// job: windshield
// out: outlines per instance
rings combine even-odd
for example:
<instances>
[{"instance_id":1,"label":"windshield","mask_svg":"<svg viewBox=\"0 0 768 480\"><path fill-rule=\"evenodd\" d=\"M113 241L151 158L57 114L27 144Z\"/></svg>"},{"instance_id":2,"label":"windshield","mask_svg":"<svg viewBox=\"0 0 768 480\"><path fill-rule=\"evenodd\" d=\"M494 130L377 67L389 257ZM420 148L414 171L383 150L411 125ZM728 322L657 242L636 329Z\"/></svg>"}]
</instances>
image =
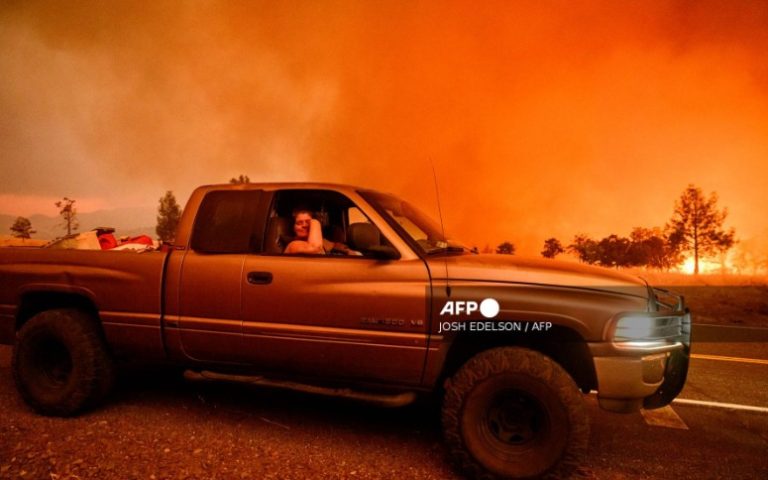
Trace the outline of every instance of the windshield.
<instances>
[{"instance_id":1,"label":"windshield","mask_svg":"<svg viewBox=\"0 0 768 480\"><path fill-rule=\"evenodd\" d=\"M422 253L429 255L440 253L460 253L470 250L461 243L445 237L439 224L411 204L391 195L368 191L361 191L360 194L394 227L405 237L418 247Z\"/></svg>"}]
</instances>

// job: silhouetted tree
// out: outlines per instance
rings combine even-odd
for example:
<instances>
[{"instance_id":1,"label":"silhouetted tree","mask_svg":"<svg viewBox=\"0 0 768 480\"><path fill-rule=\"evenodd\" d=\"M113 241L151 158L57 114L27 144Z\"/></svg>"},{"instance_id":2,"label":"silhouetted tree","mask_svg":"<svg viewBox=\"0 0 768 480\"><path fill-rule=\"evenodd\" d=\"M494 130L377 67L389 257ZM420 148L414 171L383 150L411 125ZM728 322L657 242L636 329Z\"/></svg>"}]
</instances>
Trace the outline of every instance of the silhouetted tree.
<instances>
[{"instance_id":1,"label":"silhouetted tree","mask_svg":"<svg viewBox=\"0 0 768 480\"><path fill-rule=\"evenodd\" d=\"M503 254L514 255L515 251L515 245L508 241L506 241L497 246L496 251L497 254Z\"/></svg>"},{"instance_id":2,"label":"silhouetted tree","mask_svg":"<svg viewBox=\"0 0 768 480\"><path fill-rule=\"evenodd\" d=\"M250 178L246 175L241 174L237 177L234 177L229 180L230 185L231 184L245 184L250 183Z\"/></svg>"},{"instance_id":3,"label":"silhouetted tree","mask_svg":"<svg viewBox=\"0 0 768 480\"><path fill-rule=\"evenodd\" d=\"M601 266L618 268L630 265L629 258L630 241L627 237L622 237L612 234L604 238L597 244L598 262Z\"/></svg>"},{"instance_id":4,"label":"silhouetted tree","mask_svg":"<svg viewBox=\"0 0 768 480\"><path fill-rule=\"evenodd\" d=\"M159 200L159 206L158 210L156 232L161 241L168 242L174 242L176 230L180 219L182 211L172 191L167 191L165 195Z\"/></svg>"},{"instance_id":5,"label":"silhouetted tree","mask_svg":"<svg viewBox=\"0 0 768 480\"><path fill-rule=\"evenodd\" d=\"M699 258L710 256L729 250L735 243L735 232L733 228L727 231L723 229L723 224L727 214L727 208L720 210L717 206L718 196L714 191L707 198L699 187L690 184L676 202L673 215L667 226L668 236L671 244L681 252L688 252L693 254L694 260L694 273L699 274Z\"/></svg>"},{"instance_id":6,"label":"silhouetted tree","mask_svg":"<svg viewBox=\"0 0 768 480\"><path fill-rule=\"evenodd\" d=\"M577 234L574 238L572 243L567 248L568 251L577 255L578 259L582 262L589 264L594 264L598 262L599 256L598 242L590 238L584 234Z\"/></svg>"},{"instance_id":7,"label":"silhouetted tree","mask_svg":"<svg viewBox=\"0 0 768 480\"><path fill-rule=\"evenodd\" d=\"M560 241L553 237L552 238L546 239L544 243L544 247L541 253L543 257L548 258L555 258L559 254L566 252Z\"/></svg>"},{"instance_id":8,"label":"silhouetted tree","mask_svg":"<svg viewBox=\"0 0 768 480\"><path fill-rule=\"evenodd\" d=\"M17 217L14 223L10 228L13 237L27 239L31 238L31 234L36 233L36 231L32 229L31 222L28 218L24 217Z\"/></svg>"},{"instance_id":9,"label":"silhouetted tree","mask_svg":"<svg viewBox=\"0 0 768 480\"><path fill-rule=\"evenodd\" d=\"M635 227L630 236L630 245L628 254L629 258L629 264L636 266L646 266L659 269L668 269L680 263L679 249L676 241L670 241L662 232L660 228L651 228Z\"/></svg>"},{"instance_id":10,"label":"silhouetted tree","mask_svg":"<svg viewBox=\"0 0 768 480\"><path fill-rule=\"evenodd\" d=\"M59 214L61 215L64 220L63 226L67 231L67 235L71 235L72 231L76 231L79 227L79 223L77 220L77 211L73 204L77 201L76 200L65 197L60 201L54 203L56 207L60 208Z\"/></svg>"}]
</instances>

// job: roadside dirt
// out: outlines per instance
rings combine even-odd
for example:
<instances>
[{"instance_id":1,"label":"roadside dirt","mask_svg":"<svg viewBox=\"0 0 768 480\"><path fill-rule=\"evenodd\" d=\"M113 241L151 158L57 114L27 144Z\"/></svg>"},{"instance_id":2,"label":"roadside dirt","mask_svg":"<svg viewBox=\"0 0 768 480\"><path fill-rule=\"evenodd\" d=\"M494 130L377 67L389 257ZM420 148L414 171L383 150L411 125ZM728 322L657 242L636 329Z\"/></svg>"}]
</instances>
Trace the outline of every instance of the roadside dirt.
<instances>
[{"instance_id":1,"label":"roadside dirt","mask_svg":"<svg viewBox=\"0 0 768 480\"><path fill-rule=\"evenodd\" d=\"M437 479L459 478L451 469L444 454L436 413L426 405L390 410L333 399L320 398L303 394L220 383L200 383L185 381L179 376L134 373L123 377L118 390L105 406L75 418L64 419L39 416L30 410L15 393L9 367L10 347L0 347L0 403L3 412L0 424L0 479L38 479L53 480L76 479L373 479L400 478Z\"/></svg>"}]
</instances>

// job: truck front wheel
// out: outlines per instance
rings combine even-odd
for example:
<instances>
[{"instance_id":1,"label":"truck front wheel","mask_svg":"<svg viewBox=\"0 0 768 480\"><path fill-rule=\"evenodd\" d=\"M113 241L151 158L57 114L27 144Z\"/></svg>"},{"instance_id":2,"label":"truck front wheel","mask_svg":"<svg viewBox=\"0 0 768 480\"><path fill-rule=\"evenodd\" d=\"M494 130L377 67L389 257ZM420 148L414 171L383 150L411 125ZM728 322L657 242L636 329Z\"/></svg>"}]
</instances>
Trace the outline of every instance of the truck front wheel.
<instances>
[{"instance_id":1,"label":"truck front wheel","mask_svg":"<svg viewBox=\"0 0 768 480\"><path fill-rule=\"evenodd\" d=\"M446 381L442 417L445 439L452 459L473 478L496 479L567 478L578 465L588 446L589 420L580 392L568 373L550 358L529 349L514 347L503 347L485 351L473 357Z\"/></svg>"},{"instance_id":2,"label":"truck front wheel","mask_svg":"<svg viewBox=\"0 0 768 480\"><path fill-rule=\"evenodd\" d=\"M69 416L98 403L109 392L114 376L113 363L98 326L88 314L75 309L55 309L39 313L26 322L18 332L13 351L12 368L16 386L25 402L41 414L57 416Z\"/></svg>"}]
</instances>

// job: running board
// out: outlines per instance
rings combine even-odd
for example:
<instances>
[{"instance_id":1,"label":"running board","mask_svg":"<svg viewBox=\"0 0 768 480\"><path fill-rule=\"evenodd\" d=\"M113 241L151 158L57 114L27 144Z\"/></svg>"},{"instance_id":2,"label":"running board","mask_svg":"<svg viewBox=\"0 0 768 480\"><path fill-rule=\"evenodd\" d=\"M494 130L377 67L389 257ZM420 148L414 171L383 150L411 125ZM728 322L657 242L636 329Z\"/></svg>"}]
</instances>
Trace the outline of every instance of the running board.
<instances>
[{"instance_id":1,"label":"running board","mask_svg":"<svg viewBox=\"0 0 768 480\"><path fill-rule=\"evenodd\" d=\"M262 376L241 375L220 373L209 371L201 371L185 370L184 377L189 380L196 381L223 381L256 385L297 391L325 396L345 398L385 407L401 407L412 403L416 398L415 392L404 392L396 394L374 393L354 390L347 388L333 388L282 380L273 379Z\"/></svg>"}]
</instances>

